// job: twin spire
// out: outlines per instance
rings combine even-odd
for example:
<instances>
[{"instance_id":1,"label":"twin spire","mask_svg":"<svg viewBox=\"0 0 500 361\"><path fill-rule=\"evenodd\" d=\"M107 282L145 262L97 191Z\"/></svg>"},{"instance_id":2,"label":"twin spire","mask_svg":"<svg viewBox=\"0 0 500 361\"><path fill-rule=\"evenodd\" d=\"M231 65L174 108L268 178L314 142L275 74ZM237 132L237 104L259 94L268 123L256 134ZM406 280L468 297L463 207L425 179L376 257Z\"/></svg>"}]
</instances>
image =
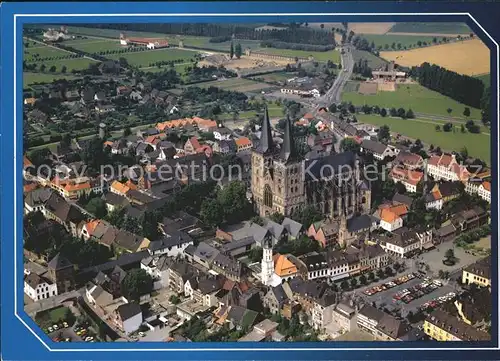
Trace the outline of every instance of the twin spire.
<instances>
[{"instance_id":1,"label":"twin spire","mask_svg":"<svg viewBox=\"0 0 500 361\"><path fill-rule=\"evenodd\" d=\"M292 133L292 127L291 122L289 117L287 116L285 124L285 128L283 141L280 152L279 157L282 161L286 162L294 158L297 154L295 147L295 144ZM264 153L264 154L273 152L275 149L275 145L272 136L271 125L269 117L267 105L266 104L262 127L260 144L259 147L260 152Z\"/></svg>"}]
</instances>

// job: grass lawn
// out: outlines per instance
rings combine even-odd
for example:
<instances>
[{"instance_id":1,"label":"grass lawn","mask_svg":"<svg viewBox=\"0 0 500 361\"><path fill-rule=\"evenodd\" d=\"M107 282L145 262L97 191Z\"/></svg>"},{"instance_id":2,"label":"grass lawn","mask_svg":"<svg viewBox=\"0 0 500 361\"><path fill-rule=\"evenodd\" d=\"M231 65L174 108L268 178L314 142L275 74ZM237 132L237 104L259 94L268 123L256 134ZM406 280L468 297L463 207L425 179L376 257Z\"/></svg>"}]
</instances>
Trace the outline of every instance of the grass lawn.
<instances>
[{"instance_id":1,"label":"grass lawn","mask_svg":"<svg viewBox=\"0 0 500 361\"><path fill-rule=\"evenodd\" d=\"M274 73L270 73L258 75L252 78L253 79L261 79L266 82L284 82L296 76L294 73L280 72L276 72Z\"/></svg>"},{"instance_id":2,"label":"grass lawn","mask_svg":"<svg viewBox=\"0 0 500 361\"><path fill-rule=\"evenodd\" d=\"M316 61L320 61L325 62L329 60L335 63L340 63L340 54L337 50L332 50L324 52L312 51L295 50L289 49L263 48L259 49L259 53L260 52L279 55L293 57L297 56L298 57L304 57L313 56Z\"/></svg>"},{"instance_id":3,"label":"grass lawn","mask_svg":"<svg viewBox=\"0 0 500 361\"><path fill-rule=\"evenodd\" d=\"M45 328L57 323L60 321L65 320L65 315L69 307L58 307L53 309L41 312L36 315L36 321L39 326Z\"/></svg>"},{"instance_id":4,"label":"grass lawn","mask_svg":"<svg viewBox=\"0 0 500 361\"><path fill-rule=\"evenodd\" d=\"M490 87L491 83L491 74L489 73L487 74L486 74L475 76L479 79L482 80L485 86L485 88Z\"/></svg>"},{"instance_id":5,"label":"grass lawn","mask_svg":"<svg viewBox=\"0 0 500 361\"><path fill-rule=\"evenodd\" d=\"M57 72L61 71L62 67L66 66L68 74L73 70L80 70L87 69L91 63L97 63L96 61L86 58L76 58L74 59L63 59L59 60L43 61L37 62L39 68L43 63L46 67L46 71L48 71L50 67L55 66Z\"/></svg>"},{"instance_id":6,"label":"grass lawn","mask_svg":"<svg viewBox=\"0 0 500 361\"><path fill-rule=\"evenodd\" d=\"M387 64L388 63L384 60L367 51L364 51L356 49L352 51L354 60L355 62L359 62L360 59L367 60L368 62L368 66L373 69L381 68Z\"/></svg>"},{"instance_id":7,"label":"grass lawn","mask_svg":"<svg viewBox=\"0 0 500 361\"><path fill-rule=\"evenodd\" d=\"M141 67L148 67L150 63L153 63L159 61L185 60L187 62L192 58L193 58L196 52L186 50L178 49L174 49L168 48L166 49L152 50L146 51L126 53L118 54L114 54L107 57L110 59L118 60L120 57L126 58L129 64Z\"/></svg>"},{"instance_id":8,"label":"grass lawn","mask_svg":"<svg viewBox=\"0 0 500 361\"><path fill-rule=\"evenodd\" d=\"M342 101L351 102L356 105L362 105L366 104L375 106L392 107L398 108L402 107L406 109L410 108L415 112L437 115L448 116L447 109L451 107L452 111L451 116L459 118L464 118L462 114L465 107L466 106L450 98L428 89L418 84L400 84L395 92L385 91L380 91L374 95L364 95L355 91L345 92L342 95ZM479 120L481 116L479 109L469 107L471 110L471 118Z\"/></svg>"},{"instance_id":9,"label":"grass lawn","mask_svg":"<svg viewBox=\"0 0 500 361\"><path fill-rule=\"evenodd\" d=\"M36 61L35 55L38 55L38 58L54 57L65 56L70 54L65 51L56 48L43 45L39 43L35 43L31 42L29 47L24 47L23 51L24 53L24 60L28 62Z\"/></svg>"},{"instance_id":10,"label":"grass lawn","mask_svg":"<svg viewBox=\"0 0 500 361\"><path fill-rule=\"evenodd\" d=\"M28 86L35 83L51 83L55 80L61 79L65 79L72 80L78 77L71 74L61 75L56 75L48 73L39 73L23 72L23 81L24 87Z\"/></svg>"},{"instance_id":11,"label":"grass lawn","mask_svg":"<svg viewBox=\"0 0 500 361\"><path fill-rule=\"evenodd\" d=\"M446 23L434 22L430 23L412 22L403 22L401 23L397 23L391 28L389 32L398 32L421 33L430 33L457 34L469 34L472 30L464 23Z\"/></svg>"},{"instance_id":12,"label":"grass lawn","mask_svg":"<svg viewBox=\"0 0 500 361\"><path fill-rule=\"evenodd\" d=\"M435 131L435 127L438 122L430 121L422 119L406 119L387 117L382 117L374 115L357 114L358 121L379 126L388 125L392 131L414 139L420 139L425 143L440 147L444 150L450 150L459 151L465 146L471 156L477 157L490 164L490 148L491 137L484 134L461 133L457 125L454 132Z\"/></svg>"},{"instance_id":13,"label":"grass lawn","mask_svg":"<svg viewBox=\"0 0 500 361\"><path fill-rule=\"evenodd\" d=\"M390 51L392 43L395 43L397 49L398 44L401 44L401 49L413 47L418 47L417 43L418 41L425 42L428 44L432 44L434 36L426 36L424 33L422 36L400 35L382 34L384 35L374 34L364 34L360 37L367 39L370 43L373 42L377 48L380 46L384 49L386 49L384 45L388 45ZM437 38L438 40L441 38Z\"/></svg>"},{"instance_id":14,"label":"grass lawn","mask_svg":"<svg viewBox=\"0 0 500 361\"><path fill-rule=\"evenodd\" d=\"M65 40L64 45L70 46L78 50L91 54L103 51L110 50L116 50L124 48L120 44L118 39L114 40L110 39L101 39L89 38L87 39L82 39L66 41Z\"/></svg>"},{"instance_id":15,"label":"grass lawn","mask_svg":"<svg viewBox=\"0 0 500 361\"><path fill-rule=\"evenodd\" d=\"M283 109L282 107L274 106L275 107L271 106L268 109L269 115L271 118L282 117L284 116ZM257 111L247 111L243 112L238 113L238 119L251 119L256 117L259 112ZM231 113L222 113L219 118L222 120L233 120L233 114Z\"/></svg>"}]
</instances>

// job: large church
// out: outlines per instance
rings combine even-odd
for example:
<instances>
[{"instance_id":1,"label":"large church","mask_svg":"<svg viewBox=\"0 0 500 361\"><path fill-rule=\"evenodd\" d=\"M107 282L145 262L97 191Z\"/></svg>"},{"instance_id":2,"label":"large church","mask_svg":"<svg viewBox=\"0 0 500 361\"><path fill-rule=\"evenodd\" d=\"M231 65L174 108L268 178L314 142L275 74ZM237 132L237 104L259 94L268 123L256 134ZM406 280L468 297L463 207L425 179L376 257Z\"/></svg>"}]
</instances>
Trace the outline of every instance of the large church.
<instances>
[{"instance_id":1,"label":"large church","mask_svg":"<svg viewBox=\"0 0 500 361\"><path fill-rule=\"evenodd\" d=\"M371 205L371 193L367 182L362 179L359 161L354 153L347 152L306 160L297 151L292 132L292 124L288 118L286 122L283 141L281 145L276 144L273 139L271 126L267 108L262 125L260 141L252 151L252 166L251 189L253 200L256 210L261 216L267 216L276 212L288 216L306 206L313 206L327 216L335 219L343 215L349 217L356 214L369 213Z\"/></svg>"}]
</instances>

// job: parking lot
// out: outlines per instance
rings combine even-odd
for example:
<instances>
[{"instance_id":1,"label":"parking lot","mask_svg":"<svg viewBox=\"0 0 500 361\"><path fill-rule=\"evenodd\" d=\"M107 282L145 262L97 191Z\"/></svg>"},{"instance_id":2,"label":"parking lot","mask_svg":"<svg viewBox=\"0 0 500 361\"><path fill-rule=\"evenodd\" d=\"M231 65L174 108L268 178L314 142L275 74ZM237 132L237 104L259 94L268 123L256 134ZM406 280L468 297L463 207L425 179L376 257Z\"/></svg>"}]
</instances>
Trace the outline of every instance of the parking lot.
<instances>
[{"instance_id":1,"label":"parking lot","mask_svg":"<svg viewBox=\"0 0 500 361\"><path fill-rule=\"evenodd\" d=\"M358 291L356 293L357 295L362 297L369 303L375 302L378 307L385 308L391 311L396 310L400 310L403 317L405 317L410 311L414 313L417 312L421 305L427 302L431 301L448 294L451 292L457 292L457 284L453 282L440 281L444 284L431 292L424 294L420 297L413 300L407 304L403 302L395 300L393 297L395 294L400 293L404 290L412 288L424 282L422 278L415 277L415 278L407 282L382 291L370 296ZM393 280L393 277L364 288L368 289L374 286L382 284Z\"/></svg>"}]
</instances>

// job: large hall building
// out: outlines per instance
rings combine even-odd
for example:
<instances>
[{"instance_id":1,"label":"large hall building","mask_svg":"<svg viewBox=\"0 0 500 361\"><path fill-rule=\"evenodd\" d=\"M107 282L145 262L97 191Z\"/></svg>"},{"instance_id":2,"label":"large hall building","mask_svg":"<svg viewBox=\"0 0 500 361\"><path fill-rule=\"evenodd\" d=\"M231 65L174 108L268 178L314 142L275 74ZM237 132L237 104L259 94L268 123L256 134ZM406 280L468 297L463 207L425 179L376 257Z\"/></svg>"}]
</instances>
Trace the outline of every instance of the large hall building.
<instances>
[{"instance_id":1,"label":"large hall building","mask_svg":"<svg viewBox=\"0 0 500 361\"><path fill-rule=\"evenodd\" d=\"M262 127L260 141L252 151L252 161L251 191L256 211L262 216L267 216L276 212L288 216L306 206L313 206L327 216L336 219L343 215L348 217L369 212L371 205L371 193L368 183L362 179L359 161L356 155L351 152L330 155L319 158L305 160L297 151L292 132L292 125L288 118L286 122L283 142L280 146L273 141L270 120L266 109Z\"/></svg>"}]
</instances>

